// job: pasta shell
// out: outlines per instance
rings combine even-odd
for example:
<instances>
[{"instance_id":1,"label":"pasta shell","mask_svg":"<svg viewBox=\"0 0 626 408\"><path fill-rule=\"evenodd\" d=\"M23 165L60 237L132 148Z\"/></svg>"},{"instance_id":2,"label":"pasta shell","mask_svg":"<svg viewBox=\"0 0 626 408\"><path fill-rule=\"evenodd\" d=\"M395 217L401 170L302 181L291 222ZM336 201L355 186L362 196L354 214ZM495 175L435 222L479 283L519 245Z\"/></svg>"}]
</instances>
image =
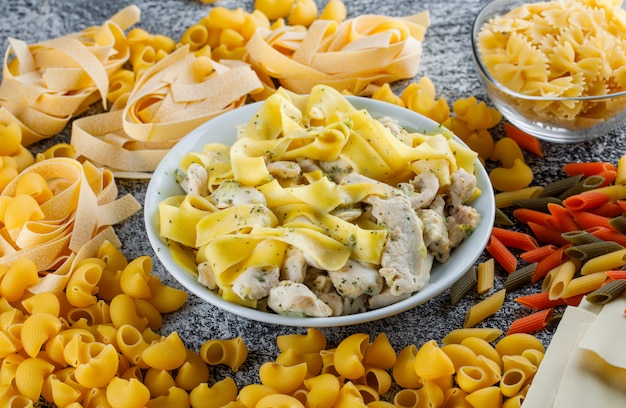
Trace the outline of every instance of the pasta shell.
<instances>
[{"instance_id":1,"label":"pasta shell","mask_svg":"<svg viewBox=\"0 0 626 408\"><path fill-rule=\"evenodd\" d=\"M38 401L43 387L44 378L53 372L55 368L53 364L41 358L34 357L30 357L21 362L17 367L15 377L15 385L19 393L32 401Z\"/></svg>"},{"instance_id":2,"label":"pasta shell","mask_svg":"<svg viewBox=\"0 0 626 408\"><path fill-rule=\"evenodd\" d=\"M132 297L126 294L122 293L113 298L110 303L110 312L111 320L115 327L120 328L125 325L130 325L138 329L136 330L143 331L148 325L148 319L145 318L138 315L136 307Z\"/></svg>"},{"instance_id":3,"label":"pasta shell","mask_svg":"<svg viewBox=\"0 0 626 408\"><path fill-rule=\"evenodd\" d=\"M200 356L209 364L213 364L212 362L221 361L217 364L224 364L231 368L234 372L238 371L241 366L247 357L248 351L246 344L241 337L230 339L220 339L216 341L208 341L201 348ZM213 347L216 345L218 346L217 348Z\"/></svg>"},{"instance_id":4,"label":"pasta shell","mask_svg":"<svg viewBox=\"0 0 626 408\"><path fill-rule=\"evenodd\" d=\"M420 406L419 403L420 397L417 389L403 389L399 391L394 395L393 402L396 407L409 408L417 408Z\"/></svg>"},{"instance_id":5,"label":"pasta shell","mask_svg":"<svg viewBox=\"0 0 626 408\"><path fill-rule=\"evenodd\" d=\"M131 378L128 380L118 377L114 377L109 383L106 388L106 398L111 406L130 408L141 408L146 405L150 398L150 394L148 389L145 385L135 378Z\"/></svg>"},{"instance_id":6,"label":"pasta shell","mask_svg":"<svg viewBox=\"0 0 626 408\"><path fill-rule=\"evenodd\" d=\"M18 301L24 294L27 288L36 284L39 282L38 270L36 264L31 260L27 258L20 258L11 265L2 278L0 282L0 295L10 302ZM9 228L6 218L7 214L5 211L5 226ZM27 203L25 206L21 211L28 211Z\"/></svg>"},{"instance_id":7,"label":"pasta shell","mask_svg":"<svg viewBox=\"0 0 626 408\"><path fill-rule=\"evenodd\" d=\"M317 376L305 379L304 382L305 387L309 390L305 404L307 407L328 408L332 407L338 395L341 386L338 378L330 374L321 374Z\"/></svg>"},{"instance_id":8,"label":"pasta shell","mask_svg":"<svg viewBox=\"0 0 626 408\"><path fill-rule=\"evenodd\" d=\"M477 364L477 357L475 353L469 347L459 344L449 344L441 347L442 351L450 358L453 364L456 372L463 366L473 366Z\"/></svg>"},{"instance_id":9,"label":"pasta shell","mask_svg":"<svg viewBox=\"0 0 626 408\"><path fill-rule=\"evenodd\" d=\"M466 396L466 400L470 403L473 408L500 408L502 404L502 395L499 387L495 386L492 386L480 389L471 393Z\"/></svg>"},{"instance_id":10,"label":"pasta shell","mask_svg":"<svg viewBox=\"0 0 626 408\"><path fill-rule=\"evenodd\" d=\"M517 368L511 368L504 371L502 378L500 382L500 389L502 393L505 397L511 397L519 393L519 392L527 382L529 379L529 375L523 371Z\"/></svg>"},{"instance_id":11,"label":"pasta shell","mask_svg":"<svg viewBox=\"0 0 626 408\"><path fill-rule=\"evenodd\" d=\"M185 362L178 368L175 380L176 386L189 391L200 384L209 380L209 369L206 363L202 359L200 355L191 350L187 349Z\"/></svg>"},{"instance_id":12,"label":"pasta shell","mask_svg":"<svg viewBox=\"0 0 626 408\"><path fill-rule=\"evenodd\" d=\"M261 398L255 406L255 408L304 408L304 405L300 401L293 397L288 395L280 394L273 394Z\"/></svg>"},{"instance_id":13,"label":"pasta shell","mask_svg":"<svg viewBox=\"0 0 626 408\"><path fill-rule=\"evenodd\" d=\"M150 400L146 405L146 408L159 408L182 407L190 407L190 399L187 391L177 387L171 387L166 395L159 396Z\"/></svg>"},{"instance_id":14,"label":"pasta shell","mask_svg":"<svg viewBox=\"0 0 626 408\"><path fill-rule=\"evenodd\" d=\"M143 338L141 333L134 327L130 325L123 325L116 331L116 343L120 352L133 364L140 364L146 368L147 368L147 364L143 363L141 358L144 350L150 346Z\"/></svg>"},{"instance_id":15,"label":"pasta shell","mask_svg":"<svg viewBox=\"0 0 626 408\"><path fill-rule=\"evenodd\" d=\"M19 354L10 354L3 358L0 364L0 384L9 384L13 382L17 368L22 361L24 361L25 357Z\"/></svg>"},{"instance_id":16,"label":"pasta shell","mask_svg":"<svg viewBox=\"0 0 626 408\"><path fill-rule=\"evenodd\" d=\"M181 366L184 362L187 355L185 346L179 336L177 332L172 332L163 341L152 344L143 351L141 358L148 366L159 369L166 370L173 370Z\"/></svg>"},{"instance_id":17,"label":"pasta shell","mask_svg":"<svg viewBox=\"0 0 626 408\"><path fill-rule=\"evenodd\" d=\"M369 335L362 333L356 333L345 338L340 342L335 351L333 359L334 366L338 373L348 379L355 379L364 375L365 371L362 361L369 342Z\"/></svg>"},{"instance_id":18,"label":"pasta shell","mask_svg":"<svg viewBox=\"0 0 626 408\"><path fill-rule=\"evenodd\" d=\"M74 375L78 383L84 387L89 388L98 388L106 386L116 374L119 366L118 351L111 345L104 345L100 343L94 342L88 344L88 351L91 358L85 363L77 365L75 371Z\"/></svg>"},{"instance_id":19,"label":"pasta shell","mask_svg":"<svg viewBox=\"0 0 626 408\"><path fill-rule=\"evenodd\" d=\"M464 399L468 394L458 387L454 387L449 389L444 392L444 400L441 408L471 408L471 405Z\"/></svg>"},{"instance_id":20,"label":"pasta shell","mask_svg":"<svg viewBox=\"0 0 626 408\"><path fill-rule=\"evenodd\" d=\"M163 319L161 314L148 300L142 299L134 299L135 307L136 305L137 314L143 318L146 318L148 322L148 327L153 330L156 330L160 329L163 323Z\"/></svg>"},{"instance_id":21,"label":"pasta shell","mask_svg":"<svg viewBox=\"0 0 626 408\"><path fill-rule=\"evenodd\" d=\"M217 382L210 388L206 383L203 383L193 389L189 394L191 405L195 407L217 408L225 405L230 402L234 401L237 397L237 387L234 381L231 377L227 377L224 379Z\"/></svg>"},{"instance_id":22,"label":"pasta shell","mask_svg":"<svg viewBox=\"0 0 626 408\"><path fill-rule=\"evenodd\" d=\"M151 293L151 297L147 300L161 313L169 313L179 309L186 302L188 297L187 292L162 284L159 278L153 275L149 279L148 283Z\"/></svg>"},{"instance_id":23,"label":"pasta shell","mask_svg":"<svg viewBox=\"0 0 626 408\"><path fill-rule=\"evenodd\" d=\"M478 356L484 356L489 359L497 363L499 367L502 367L502 362L500 354L496 350L491 344L484 340L479 338L474 337L470 337L463 340L461 344L470 348Z\"/></svg>"},{"instance_id":24,"label":"pasta shell","mask_svg":"<svg viewBox=\"0 0 626 408\"><path fill-rule=\"evenodd\" d=\"M150 368L146 370L143 382L149 390L152 398L160 396L164 396L168 394L168 390L172 387L176 387L175 381L170 372L166 370L154 368Z\"/></svg>"},{"instance_id":25,"label":"pasta shell","mask_svg":"<svg viewBox=\"0 0 626 408\"><path fill-rule=\"evenodd\" d=\"M545 349L543 345L539 339L531 334L523 333L515 333L504 337L497 343L495 349L500 356L509 355L521 355L525 350L534 349L544 353Z\"/></svg>"},{"instance_id":26,"label":"pasta shell","mask_svg":"<svg viewBox=\"0 0 626 408\"><path fill-rule=\"evenodd\" d=\"M0 358L5 358L11 355L17 351L21 346L21 342L18 336L11 335L7 330L3 331L0 331ZM19 325L22 326L21 322Z\"/></svg>"},{"instance_id":27,"label":"pasta shell","mask_svg":"<svg viewBox=\"0 0 626 408\"><path fill-rule=\"evenodd\" d=\"M415 358L414 368L418 376L425 379L434 379L454 374L454 366L452 361L441 349L434 340L426 342L419 350Z\"/></svg>"},{"instance_id":28,"label":"pasta shell","mask_svg":"<svg viewBox=\"0 0 626 408\"><path fill-rule=\"evenodd\" d=\"M259 376L262 384L266 385L284 394L288 394L292 392L301 385L307 374L307 368L305 362L294 366L286 366L274 363L275 362L269 362L261 365L259 372Z\"/></svg>"},{"instance_id":29,"label":"pasta shell","mask_svg":"<svg viewBox=\"0 0 626 408\"><path fill-rule=\"evenodd\" d=\"M38 313L46 313L58 317L60 313L60 300L53 292L40 292L22 301L22 304L27 312L32 315Z\"/></svg>"},{"instance_id":30,"label":"pasta shell","mask_svg":"<svg viewBox=\"0 0 626 408\"><path fill-rule=\"evenodd\" d=\"M341 388L339 392L338 397L334 405L335 408L349 408L364 407L366 406L362 396L355 384L348 380Z\"/></svg>"},{"instance_id":31,"label":"pasta shell","mask_svg":"<svg viewBox=\"0 0 626 408\"><path fill-rule=\"evenodd\" d=\"M22 194L29 195L35 199L40 205L54 196L43 176L35 172L26 172L21 174L16 184L15 194L16 196Z\"/></svg>"},{"instance_id":32,"label":"pasta shell","mask_svg":"<svg viewBox=\"0 0 626 408\"><path fill-rule=\"evenodd\" d=\"M381 332L368 347L363 360L367 365L383 369L390 369L395 363L397 358L397 354L384 332Z\"/></svg>"},{"instance_id":33,"label":"pasta shell","mask_svg":"<svg viewBox=\"0 0 626 408\"><path fill-rule=\"evenodd\" d=\"M19 125L16 121L13 121L8 124L4 124L0 125L0 138L3 142L0 148L0 156L12 156L18 151L22 141L22 133L21 129Z\"/></svg>"},{"instance_id":34,"label":"pasta shell","mask_svg":"<svg viewBox=\"0 0 626 408\"><path fill-rule=\"evenodd\" d=\"M148 282L152 269L152 261L150 256L139 256L131 261L123 270L120 279L120 283L122 291L135 299L145 299L151 297L151 291Z\"/></svg>"},{"instance_id":35,"label":"pasta shell","mask_svg":"<svg viewBox=\"0 0 626 408\"><path fill-rule=\"evenodd\" d=\"M4 224L8 230L14 230L23 227L26 222L31 221L37 221L44 218L44 214L36 200L29 195L22 194L14 197L8 204L4 212Z\"/></svg>"},{"instance_id":36,"label":"pasta shell","mask_svg":"<svg viewBox=\"0 0 626 408\"><path fill-rule=\"evenodd\" d=\"M127 259L121 251L110 241L106 240L99 246L97 252L96 256L104 261L105 264L103 269L111 271L121 271L126 267L128 263Z\"/></svg>"},{"instance_id":37,"label":"pasta shell","mask_svg":"<svg viewBox=\"0 0 626 408\"><path fill-rule=\"evenodd\" d=\"M295 349L300 354L313 353L317 353L326 348L326 337L319 329L313 328L308 328L306 335L298 334L279 335L276 339L276 343L280 351L284 352L289 349Z\"/></svg>"},{"instance_id":38,"label":"pasta shell","mask_svg":"<svg viewBox=\"0 0 626 408\"><path fill-rule=\"evenodd\" d=\"M31 357L35 357L40 351L43 345L51 338L55 336L61 331L62 324L57 316L45 313L40 313L28 316L23 325L21 335L22 345L27 354Z\"/></svg>"},{"instance_id":39,"label":"pasta shell","mask_svg":"<svg viewBox=\"0 0 626 408\"><path fill-rule=\"evenodd\" d=\"M42 395L47 400L52 402L58 406L69 406L69 404L79 401L82 396L80 391L68 384L62 381L53 374L47 377L44 383L44 386L42 390Z\"/></svg>"},{"instance_id":40,"label":"pasta shell","mask_svg":"<svg viewBox=\"0 0 626 408\"><path fill-rule=\"evenodd\" d=\"M277 391L270 387L265 385L259 384L249 384L242 387L238 395L238 399L247 407L255 407L258 402L264 397L270 395L275 394Z\"/></svg>"},{"instance_id":41,"label":"pasta shell","mask_svg":"<svg viewBox=\"0 0 626 408\"><path fill-rule=\"evenodd\" d=\"M521 355L529 360L535 367L539 367L540 364L543 359L544 355L544 353L538 350L534 349L528 349L523 351Z\"/></svg>"},{"instance_id":42,"label":"pasta shell","mask_svg":"<svg viewBox=\"0 0 626 408\"><path fill-rule=\"evenodd\" d=\"M392 374L394 379L401 387L415 389L422 386L422 380L418 375L414 368L415 360L418 350L416 346L411 344L402 349L398 356L397 360L392 369Z\"/></svg>"},{"instance_id":43,"label":"pasta shell","mask_svg":"<svg viewBox=\"0 0 626 408\"><path fill-rule=\"evenodd\" d=\"M387 370L375 367L367 367L365 373L360 382L361 383L370 387L375 390L379 395L383 395L390 389L392 382L391 376Z\"/></svg>"}]
</instances>

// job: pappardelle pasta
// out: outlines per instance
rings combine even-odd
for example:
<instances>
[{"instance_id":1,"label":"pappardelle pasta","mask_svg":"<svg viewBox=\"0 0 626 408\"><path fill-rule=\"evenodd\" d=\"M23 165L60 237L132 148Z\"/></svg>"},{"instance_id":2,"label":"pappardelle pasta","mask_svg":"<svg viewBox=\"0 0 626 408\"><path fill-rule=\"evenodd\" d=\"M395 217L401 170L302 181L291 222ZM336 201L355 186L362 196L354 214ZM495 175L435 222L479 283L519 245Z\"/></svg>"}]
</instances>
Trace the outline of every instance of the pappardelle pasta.
<instances>
[{"instance_id":1,"label":"pappardelle pasta","mask_svg":"<svg viewBox=\"0 0 626 408\"><path fill-rule=\"evenodd\" d=\"M409 297L428 283L433 262L445 262L451 253L478 225L480 214L468 203L480 194L474 174L476 153L458 141L443 126L440 133L426 134L403 129L393 118L374 118L365 110L357 110L340 92L320 84L307 96L280 89L263 103L250 121L239 126L237 139L231 147L216 143L207 144L202 152L190 152L182 158L177 178L186 194L170 197L159 203L160 235L169 241L175 259L196 269L200 283L215 291L223 298L246 306L288 315L324 317L351 314L388 305Z\"/></svg>"}]
</instances>

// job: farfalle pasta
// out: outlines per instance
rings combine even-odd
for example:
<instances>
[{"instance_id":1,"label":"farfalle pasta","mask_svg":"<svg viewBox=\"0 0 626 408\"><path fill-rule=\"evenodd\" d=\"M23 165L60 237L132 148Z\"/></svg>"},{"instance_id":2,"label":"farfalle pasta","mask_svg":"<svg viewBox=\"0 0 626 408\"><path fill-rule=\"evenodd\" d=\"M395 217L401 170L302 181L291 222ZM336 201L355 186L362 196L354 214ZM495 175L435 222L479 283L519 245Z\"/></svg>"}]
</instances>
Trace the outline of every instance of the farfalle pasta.
<instances>
[{"instance_id":1,"label":"farfalle pasta","mask_svg":"<svg viewBox=\"0 0 626 408\"><path fill-rule=\"evenodd\" d=\"M469 215L458 227L464 231L472 231L481 216L466 203L481 192L475 188L474 168L476 153L456 141L447 132L432 134L411 133L402 129L390 118L375 119L367 111L355 109L335 88L319 85L309 96L299 96L282 88L261 104L252 120L240 126L238 138L230 149L216 143L209 144L200 152L190 152L181 159L178 180L186 194L168 197L159 203L160 235L171 243L170 248L175 259L197 271L200 282L229 301L256 308L268 308L275 312L309 316L341 315L384 306L408 296L426 285L433 261L444 262L466 234L448 230L439 238L429 237L422 227L430 216L445 229L444 218L459 212ZM405 251L414 255L408 262L420 267L393 266L389 243L396 220L391 214L404 211L408 216L407 234L419 237L414 247ZM439 216L436 209L447 200L451 210ZM342 299L352 299L348 308ZM312 299L309 303L300 302L304 298ZM227 250L236 246L238 251Z\"/></svg>"}]
</instances>

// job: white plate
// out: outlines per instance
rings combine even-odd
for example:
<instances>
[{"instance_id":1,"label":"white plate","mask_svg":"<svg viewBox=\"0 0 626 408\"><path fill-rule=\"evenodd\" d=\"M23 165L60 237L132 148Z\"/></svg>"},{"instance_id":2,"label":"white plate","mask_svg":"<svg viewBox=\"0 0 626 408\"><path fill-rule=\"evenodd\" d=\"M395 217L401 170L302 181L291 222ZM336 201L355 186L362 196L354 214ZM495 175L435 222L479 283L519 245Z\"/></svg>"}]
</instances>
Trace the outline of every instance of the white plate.
<instances>
[{"instance_id":1,"label":"white plate","mask_svg":"<svg viewBox=\"0 0 626 408\"><path fill-rule=\"evenodd\" d=\"M158 205L164 198L183 193L174 176L182 157L188 152L201 151L206 143L218 142L230 145L236 140L236 125L247 123L256 112L262 102L256 102L223 114L200 126L178 142L164 158L155 171L147 189L144 211L145 221L149 240L157 256L172 276L191 292L211 304L240 316L262 322L292 326L317 327L343 326L381 319L413 308L440 294L460 278L464 272L474 264L483 251L490 235L495 215L495 203L488 175L482 165L477 160L476 167L477 186L484 192L471 204L481 213L481 220L477 229L459 247L455 248L449 260L444 264L435 263L427 286L407 299L382 308L351 315L321 318L285 316L253 309L223 300L215 293L196 281L196 277L172 259L167 243L159 237L159 226ZM358 109L367 109L373 117L389 116L399 121L400 125L410 131L430 132L440 126L435 122L410 110L387 103L363 97L348 97L349 101Z\"/></svg>"}]
</instances>

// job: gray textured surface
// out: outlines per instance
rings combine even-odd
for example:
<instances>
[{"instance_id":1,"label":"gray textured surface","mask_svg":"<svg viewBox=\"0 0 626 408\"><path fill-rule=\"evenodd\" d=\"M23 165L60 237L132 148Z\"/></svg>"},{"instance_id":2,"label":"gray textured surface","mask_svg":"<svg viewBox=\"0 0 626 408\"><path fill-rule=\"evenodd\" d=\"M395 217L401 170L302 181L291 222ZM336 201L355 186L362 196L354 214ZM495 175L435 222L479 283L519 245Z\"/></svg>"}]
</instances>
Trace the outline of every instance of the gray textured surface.
<instances>
[{"instance_id":1,"label":"gray textured surface","mask_svg":"<svg viewBox=\"0 0 626 408\"><path fill-rule=\"evenodd\" d=\"M469 41L470 26L474 16L485 2L476 0L421 1L354 0L346 2L350 16L371 13L399 16L429 10L432 24L425 37L423 58L418 76L427 75L433 80L438 92L450 101L473 95L480 99L485 98L472 65ZM166 315L161 333L166 334L174 330L178 331L188 347L197 350L206 339L242 336L249 347L250 355L240 371L232 375L239 386L258 381L257 373L259 364L276 358L275 338L278 334L301 333L306 329L275 326L254 322L221 311L191 296L182 310ZM91 25L99 25L118 10L130 3L122 1L56 0L42 1L13 0L0 2L0 45L3 55L9 36L24 40L30 43L76 31ZM440 339L450 330L462 327L464 316L469 306L481 298L477 295L470 295L455 306L450 305L448 291L434 299L397 316L365 324L339 328L322 329L332 347L346 336L356 332L367 332L373 337L384 330L397 351L411 343L419 345L430 339ZM539 159L527 154L527 160L536 173L535 183L540 185L562 176L561 167L565 162L600 160L616 162L624 150L626 128L591 142L568 145L543 144L545 159ZM162 33L178 39L185 28L207 14L212 6L192 0L135 1L143 12L139 26L153 33ZM122 251L129 259L146 254L154 256L144 231L142 214L137 214L116 229L123 243ZM513 298L524 291L507 294L505 306L497 315L484 321L484 326L495 326L506 330L512 320L527 313L513 302ZM121 193L130 192L142 202L147 183L118 180ZM214 4L230 8L241 7L252 11L252 1L221 0ZM37 152L53 142L69 141L69 128L53 140L31 147ZM178 286L155 259L154 272L170 285ZM553 329L547 329L538 336L548 345ZM232 373L214 369L212 381ZM498 271L497 288L501 288L504 272ZM399 90L406 86L405 82L394 85ZM536 287L524 290L536 291Z\"/></svg>"}]
</instances>

